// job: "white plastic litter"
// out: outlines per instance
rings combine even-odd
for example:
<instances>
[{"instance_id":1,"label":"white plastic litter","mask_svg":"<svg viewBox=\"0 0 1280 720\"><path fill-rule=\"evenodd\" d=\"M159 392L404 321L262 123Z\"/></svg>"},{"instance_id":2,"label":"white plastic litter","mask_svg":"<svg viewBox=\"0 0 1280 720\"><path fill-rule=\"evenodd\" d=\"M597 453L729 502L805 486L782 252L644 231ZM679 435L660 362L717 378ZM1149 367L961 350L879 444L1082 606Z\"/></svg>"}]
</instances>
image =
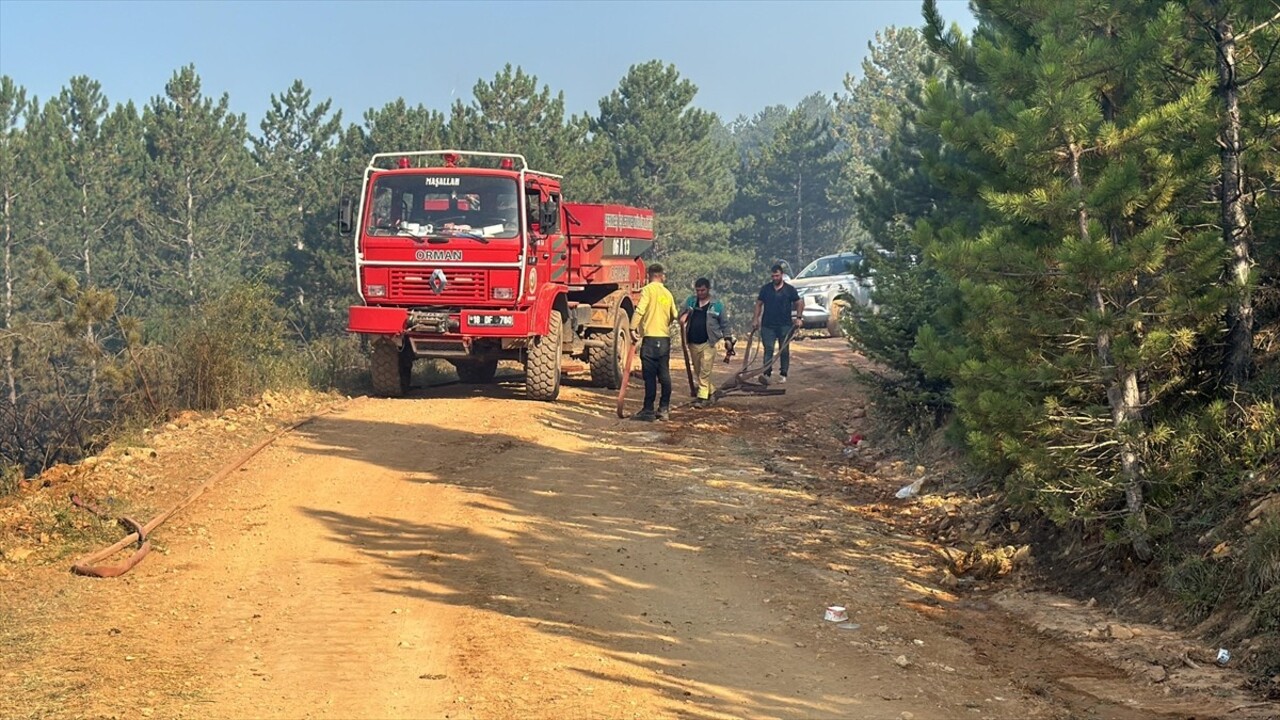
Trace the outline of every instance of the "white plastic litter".
<instances>
[{"instance_id":1,"label":"white plastic litter","mask_svg":"<svg viewBox=\"0 0 1280 720\"><path fill-rule=\"evenodd\" d=\"M924 478L920 477L910 484L902 487L895 493L895 497L899 499L908 499L918 495L924 482Z\"/></svg>"}]
</instances>

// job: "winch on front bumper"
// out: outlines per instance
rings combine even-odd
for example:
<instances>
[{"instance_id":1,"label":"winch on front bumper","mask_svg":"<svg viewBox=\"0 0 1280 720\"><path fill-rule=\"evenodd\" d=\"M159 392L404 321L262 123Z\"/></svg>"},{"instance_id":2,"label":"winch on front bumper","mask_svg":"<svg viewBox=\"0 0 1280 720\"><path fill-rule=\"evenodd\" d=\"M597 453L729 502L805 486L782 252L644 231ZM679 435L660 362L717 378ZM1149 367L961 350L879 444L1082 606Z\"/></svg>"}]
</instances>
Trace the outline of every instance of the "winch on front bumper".
<instances>
[{"instance_id":1,"label":"winch on front bumper","mask_svg":"<svg viewBox=\"0 0 1280 720\"><path fill-rule=\"evenodd\" d=\"M461 311L447 310L420 310L410 309L408 313L404 328L406 332L417 333L431 333L446 334L458 331L461 326L461 321L453 315Z\"/></svg>"}]
</instances>

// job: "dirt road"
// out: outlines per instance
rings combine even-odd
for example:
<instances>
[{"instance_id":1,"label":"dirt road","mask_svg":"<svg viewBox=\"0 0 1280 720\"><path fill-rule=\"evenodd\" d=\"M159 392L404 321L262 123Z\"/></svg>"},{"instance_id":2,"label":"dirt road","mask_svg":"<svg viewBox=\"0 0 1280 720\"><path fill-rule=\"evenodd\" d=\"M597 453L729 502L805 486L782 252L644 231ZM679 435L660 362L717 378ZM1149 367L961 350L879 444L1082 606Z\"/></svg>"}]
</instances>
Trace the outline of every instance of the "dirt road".
<instances>
[{"instance_id":1,"label":"dirt road","mask_svg":"<svg viewBox=\"0 0 1280 720\"><path fill-rule=\"evenodd\" d=\"M0 676L26 715L41 696L39 682L60 689L39 704L39 715L96 717L535 718L1143 718L1226 717L1230 707L1200 696L1170 695L1019 625L989 604L959 599L934 586L936 564L923 544L848 513L849 498L806 490L776 448L796 434L829 432L796 419L822 403L859 402L841 366L849 351L837 341L801 347L785 398L736 399L704 412L680 408L669 424L615 420L607 393L572 385L554 406L524 401L518 382L422 391L405 400L358 400L280 440L165 528L160 552L121 581L67 580L68 592L48 600L61 630L53 643ZM846 604L856 629L841 629L821 619L826 604Z\"/></svg>"}]
</instances>

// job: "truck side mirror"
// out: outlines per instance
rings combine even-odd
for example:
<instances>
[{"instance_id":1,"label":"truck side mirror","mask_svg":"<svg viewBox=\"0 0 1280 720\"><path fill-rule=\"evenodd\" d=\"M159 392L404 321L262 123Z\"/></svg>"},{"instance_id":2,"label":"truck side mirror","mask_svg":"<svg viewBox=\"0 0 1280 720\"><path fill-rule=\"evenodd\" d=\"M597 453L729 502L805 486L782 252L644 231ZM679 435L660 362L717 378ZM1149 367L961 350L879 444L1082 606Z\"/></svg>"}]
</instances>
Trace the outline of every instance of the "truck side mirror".
<instances>
[{"instance_id":1,"label":"truck side mirror","mask_svg":"<svg viewBox=\"0 0 1280 720\"><path fill-rule=\"evenodd\" d=\"M556 233L559 228L559 219L558 206L553 203L547 203L542 206L542 218L541 225L544 233L550 235Z\"/></svg>"},{"instance_id":2,"label":"truck side mirror","mask_svg":"<svg viewBox=\"0 0 1280 720\"><path fill-rule=\"evenodd\" d=\"M346 233L351 232L353 226L352 219L353 211L351 198L343 198L341 202L338 223L339 229L341 233Z\"/></svg>"}]
</instances>

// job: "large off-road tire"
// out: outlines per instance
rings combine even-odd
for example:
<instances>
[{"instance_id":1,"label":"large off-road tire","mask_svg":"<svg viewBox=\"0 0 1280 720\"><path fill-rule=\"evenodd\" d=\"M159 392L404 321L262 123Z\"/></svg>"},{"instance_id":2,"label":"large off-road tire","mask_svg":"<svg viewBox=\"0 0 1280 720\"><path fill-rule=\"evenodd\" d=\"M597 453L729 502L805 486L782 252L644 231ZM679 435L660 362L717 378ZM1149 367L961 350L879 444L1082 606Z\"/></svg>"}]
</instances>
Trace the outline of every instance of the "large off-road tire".
<instances>
[{"instance_id":1,"label":"large off-road tire","mask_svg":"<svg viewBox=\"0 0 1280 720\"><path fill-rule=\"evenodd\" d=\"M844 331L842 323L843 317L849 307L848 303L844 300L837 299L833 302L829 312L827 324L827 333L829 338L838 338L843 337Z\"/></svg>"},{"instance_id":2,"label":"large off-road tire","mask_svg":"<svg viewBox=\"0 0 1280 720\"><path fill-rule=\"evenodd\" d=\"M460 382L466 384L485 384L490 383L494 380L498 364L498 359L483 361L452 361Z\"/></svg>"},{"instance_id":3,"label":"large off-road tire","mask_svg":"<svg viewBox=\"0 0 1280 720\"><path fill-rule=\"evenodd\" d=\"M616 314L613 329L600 337L605 346L589 348L589 357L591 376L594 386L617 390L623 382L626 359L632 350L632 342L629 330L628 314L620 307Z\"/></svg>"},{"instance_id":4,"label":"large off-road tire","mask_svg":"<svg viewBox=\"0 0 1280 720\"><path fill-rule=\"evenodd\" d=\"M411 354L396 347L394 343L388 340L379 340L374 343L371 359L371 368L372 390L375 395L387 397L400 397L406 394L410 387L413 358Z\"/></svg>"},{"instance_id":5,"label":"large off-road tire","mask_svg":"<svg viewBox=\"0 0 1280 720\"><path fill-rule=\"evenodd\" d=\"M543 401L552 401L557 398L560 387L561 374L563 317L558 311L553 310L550 316L547 335L532 339L527 349L525 362L526 390L528 398Z\"/></svg>"}]
</instances>

